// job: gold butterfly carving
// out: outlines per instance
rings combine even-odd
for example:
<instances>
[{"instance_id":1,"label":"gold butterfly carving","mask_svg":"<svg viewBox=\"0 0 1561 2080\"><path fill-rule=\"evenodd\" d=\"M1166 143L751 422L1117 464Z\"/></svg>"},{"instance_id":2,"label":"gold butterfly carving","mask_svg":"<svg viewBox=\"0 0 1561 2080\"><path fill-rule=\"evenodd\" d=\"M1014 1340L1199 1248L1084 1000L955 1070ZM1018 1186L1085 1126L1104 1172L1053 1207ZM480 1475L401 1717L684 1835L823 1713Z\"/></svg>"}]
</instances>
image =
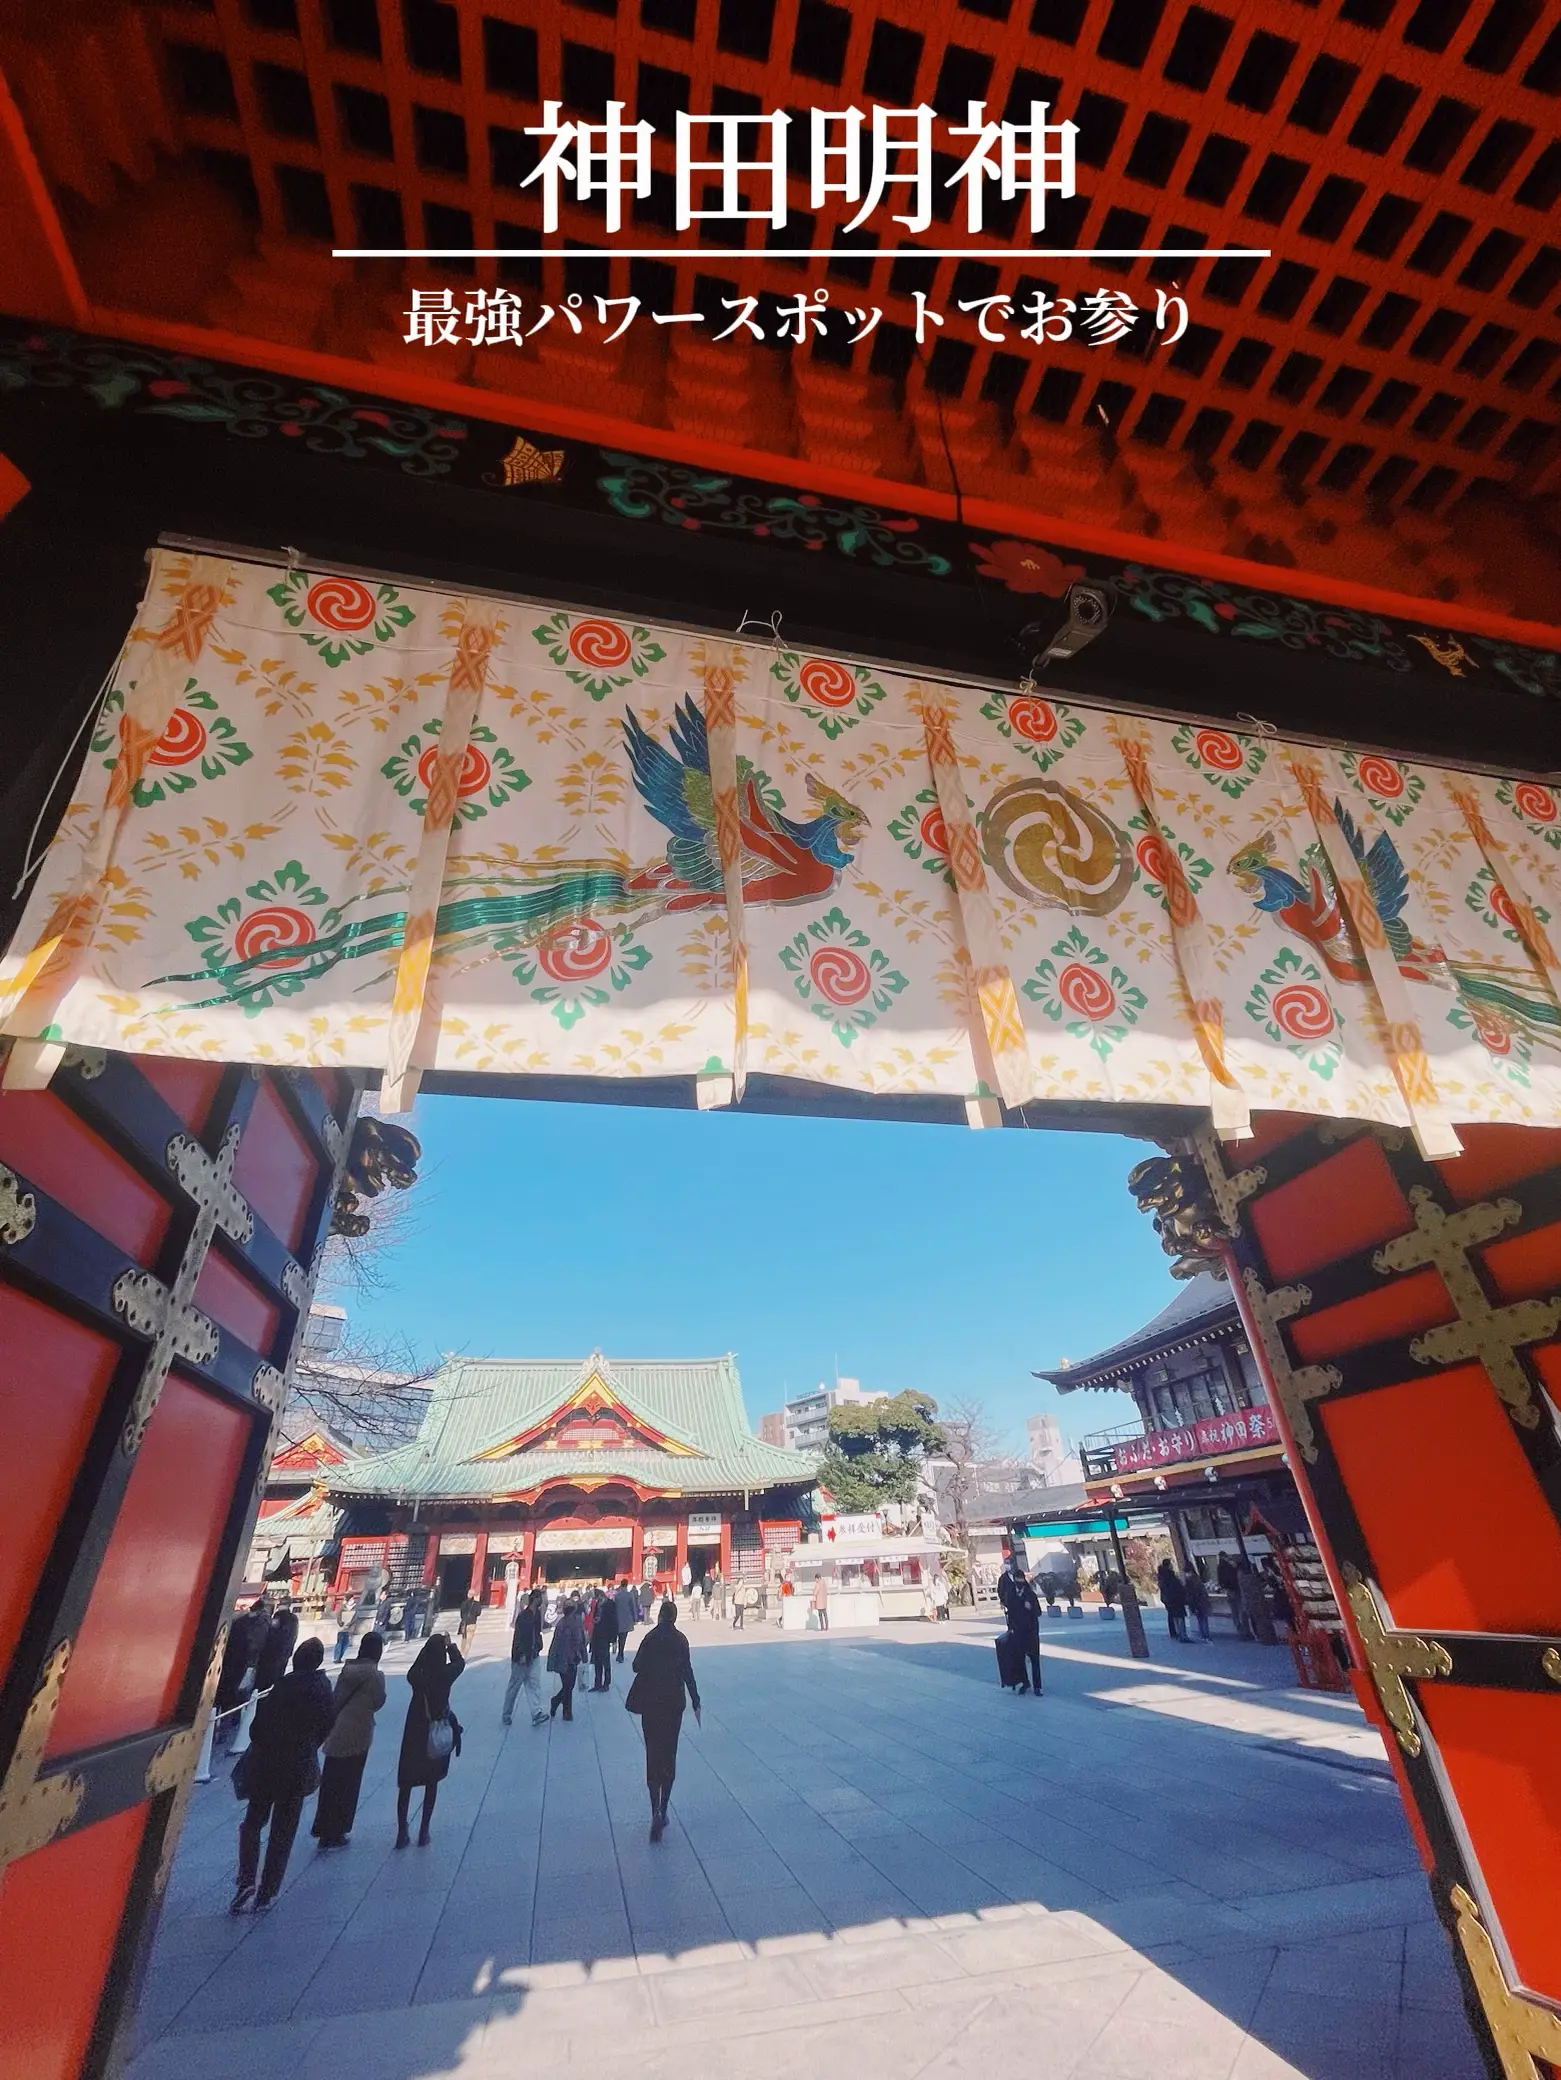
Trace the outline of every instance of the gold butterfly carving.
<instances>
[{"instance_id":1,"label":"gold butterfly carving","mask_svg":"<svg viewBox=\"0 0 1561 2080\"><path fill-rule=\"evenodd\" d=\"M507 487L522 484L556 482L561 479L565 458L565 450L542 450L523 435L517 435L509 451L502 459L503 484Z\"/></svg>"}]
</instances>

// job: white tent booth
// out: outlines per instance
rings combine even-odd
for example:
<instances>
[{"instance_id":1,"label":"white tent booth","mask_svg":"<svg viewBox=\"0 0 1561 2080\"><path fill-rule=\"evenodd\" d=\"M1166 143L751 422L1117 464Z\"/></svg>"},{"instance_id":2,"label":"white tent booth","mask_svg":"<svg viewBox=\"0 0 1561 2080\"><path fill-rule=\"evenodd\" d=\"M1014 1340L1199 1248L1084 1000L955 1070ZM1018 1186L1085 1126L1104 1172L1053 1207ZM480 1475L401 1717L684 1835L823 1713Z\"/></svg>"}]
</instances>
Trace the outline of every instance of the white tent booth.
<instances>
[{"instance_id":1,"label":"white tent booth","mask_svg":"<svg viewBox=\"0 0 1561 2080\"><path fill-rule=\"evenodd\" d=\"M828 1578L830 1626L871 1626L890 1619L922 1619L927 1615L931 1580L945 1547L936 1533L896 1528L876 1514L827 1519L821 1532L803 1540L790 1552L788 1570L794 1593L781 1599L783 1630L807 1630L815 1623L810 1600L820 1573Z\"/></svg>"}]
</instances>

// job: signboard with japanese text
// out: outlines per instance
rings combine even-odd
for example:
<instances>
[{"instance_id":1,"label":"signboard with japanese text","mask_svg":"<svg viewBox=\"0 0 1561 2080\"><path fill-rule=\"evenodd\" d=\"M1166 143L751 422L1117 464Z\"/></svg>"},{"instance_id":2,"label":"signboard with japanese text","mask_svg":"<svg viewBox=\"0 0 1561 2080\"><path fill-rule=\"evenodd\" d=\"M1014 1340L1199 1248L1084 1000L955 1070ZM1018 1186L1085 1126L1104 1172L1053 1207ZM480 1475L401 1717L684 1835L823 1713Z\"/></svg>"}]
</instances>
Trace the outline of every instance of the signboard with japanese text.
<instances>
[{"instance_id":1,"label":"signboard with japanese text","mask_svg":"<svg viewBox=\"0 0 1561 2080\"><path fill-rule=\"evenodd\" d=\"M1142 1437L1119 1441L1113 1447L1117 1474L1157 1470L1166 1465L1206 1459L1280 1441L1272 1412L1266 1407L1256 1407L1235 1413L1202 1419L1190 1426L1148 1433Z\"/></svg>"},{"instance_id":2,"label":"signboard with japanese text","mask_svg":"<svg viewBox=\"0 0 1561 2080\"><path fill-rule=\"evenodd\" d=\"M632 1545L632 1526L596 1526L578 1529L550 1528L536 1533L534 1549L539 1552L618 1550Z\"/></svg>"},{"instance_id":3,"label":"signboard with japanese text","mask_svg":"<svg viewBox=\"0 0 1561 2080\"><path fill-rule=\"evenodd\" d=\"M844 1542L881 1538L884 1527L882 1514L877 1512L852 1515L838 1515L824 1526L825 1541Z\"/></svg>"}]
</instances>

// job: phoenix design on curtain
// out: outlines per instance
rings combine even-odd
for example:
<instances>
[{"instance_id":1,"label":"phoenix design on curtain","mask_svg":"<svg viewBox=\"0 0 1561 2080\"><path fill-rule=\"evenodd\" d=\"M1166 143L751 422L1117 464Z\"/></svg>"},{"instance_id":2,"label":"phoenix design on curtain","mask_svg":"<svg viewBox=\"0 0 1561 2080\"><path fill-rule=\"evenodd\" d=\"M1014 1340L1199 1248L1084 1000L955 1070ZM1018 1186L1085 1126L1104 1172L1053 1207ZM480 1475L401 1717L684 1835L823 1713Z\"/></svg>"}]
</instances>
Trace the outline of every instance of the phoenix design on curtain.
<instances>
[{"instance_id":1,"label":"phoenix design on curtain","mask_svg":"<svg viewBox=\"0 0 1561 2080\"><path fill-rule=\"evenodd\" d=\"M43 1081L62 1046L380 1070L403 1098L424 1070L590 1077L728 1077L740 1097L743 1068L873 1095L932 1093L963 1100L973 1122L1029 1100L1196 1104L1235 1134L1258 1107L1410 1125L1430 1152L1449 1153L1459 1120L1561 1125L1561 1003L1551 921L1561 902L1561 797L1541 779L1451 773L1363 748L1305 749L1216 727L1114 716L1066 697L936 684L863 664L521 601L479 601L355 576L159 551L76 787L0 974L0 1029L12 1036L11 1079Z\"/></svg>"}]
</instances>

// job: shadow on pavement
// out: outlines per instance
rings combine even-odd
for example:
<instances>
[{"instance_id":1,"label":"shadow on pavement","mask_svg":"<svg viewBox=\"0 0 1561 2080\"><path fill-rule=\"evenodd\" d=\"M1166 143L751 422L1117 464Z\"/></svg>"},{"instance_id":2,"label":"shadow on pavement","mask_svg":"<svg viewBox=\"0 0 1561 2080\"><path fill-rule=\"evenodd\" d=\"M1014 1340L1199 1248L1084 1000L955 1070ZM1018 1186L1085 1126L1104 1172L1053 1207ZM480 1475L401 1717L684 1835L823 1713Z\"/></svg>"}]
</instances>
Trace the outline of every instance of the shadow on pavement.
<instances>
[{"instance_id":1,"label":"shadow on pavement","mask_svg":"<svg viewBox=\"0 0 1561 2080\"><path fill-rule=\"evenodd\" d=\"M1061 2080L1479 2080L1455 1979L1392 1784L1355 1708L1260 1682L1268 1662L1232 1645L1200 1664L1134 1663L1107 1626L1047 1638L1045 1697L1006 1695L995 1682L990 1624L798 1639L690 1632L706 1706L702 1730L686 1722L670 1833L651 1845L638 1728L615 1691L578 1700L574 1725L500 1728L504 1635L486 1628L454 1699L467 1739L439 1802L429 1849L393 1850L393 1777L408 1654L389 1656L390 1691L350 1850L316 1856L304 1825L279 1905L262 1921L226 1917L238 1807L220 1777L193 1804L147 1983L133 2080L489 2080L589 2064L595 2078L953 2080L1013 2059Z\"/></svg>"}]
</instances>

